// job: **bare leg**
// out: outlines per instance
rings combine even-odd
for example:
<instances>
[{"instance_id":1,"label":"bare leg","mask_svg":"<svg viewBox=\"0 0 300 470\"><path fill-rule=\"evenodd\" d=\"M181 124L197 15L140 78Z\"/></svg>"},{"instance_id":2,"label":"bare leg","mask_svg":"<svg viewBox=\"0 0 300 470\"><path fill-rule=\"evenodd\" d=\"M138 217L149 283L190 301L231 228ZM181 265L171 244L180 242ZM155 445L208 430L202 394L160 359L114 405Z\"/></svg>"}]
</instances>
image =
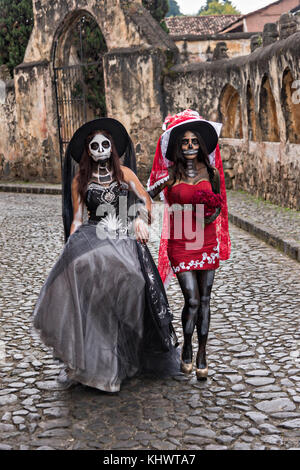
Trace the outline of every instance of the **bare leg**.
<instances>
[{"instance_id":1,"label":"bare leg","mask_svg":"<svg viewBox=\"0 0 300 470\"><path fill-rule=\"evenodd\" d=\"M200 295L198 286L197 275L196 271L190 271L177 274L177 277L184 296L185 304L182 313L182 323L184 339L184 343L182 351L182 361L187 364L192 364L192 338L193 334L197 321L198 313L200 306Z\"/></svg>"},{"instance_id":2,"label":"bare leg","mask_svg":"<svg viewBox=\"0 0 300 470\"><path fill-rule=\"evenodd\" d=\"M215 270L198 270L197 273L198 284L200 295L200 306L198 314L197 325L197 331L199 348L196 361L196 365L197 369L207 369L206 354L206 345L209 331L210 319L210 302L211 292L214 280Z\"/></svg>"}]
</instances>

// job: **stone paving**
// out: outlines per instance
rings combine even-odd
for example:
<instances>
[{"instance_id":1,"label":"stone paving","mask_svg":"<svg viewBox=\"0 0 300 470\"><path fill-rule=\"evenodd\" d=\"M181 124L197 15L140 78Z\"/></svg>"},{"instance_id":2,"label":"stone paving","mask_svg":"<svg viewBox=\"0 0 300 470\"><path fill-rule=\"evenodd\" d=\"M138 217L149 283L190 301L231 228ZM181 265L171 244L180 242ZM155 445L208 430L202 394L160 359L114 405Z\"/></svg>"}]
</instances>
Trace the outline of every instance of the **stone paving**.
<instances>
[{"instance_id":1,"label":"stone paving","mask_svg":"<svg viewBox=\"0 0 300 470\"><path fill-rule=\"evenodd\" d=\"M243 191L237 191L227 190L229 216L230 220L238 226L248 231L269 244L277 248L300 262L300 211L298 210L281 207L264 200L255 197Z\"/></svg>"},{"instance_id":2,"label":"stone paving","mask_svg":"<svg viewBox=\"0 0 300 470\"><path fill-rule=\"evenodd\" d=\"M300 403L299 264L247 233L231 225L232 255L230 260L222 263L216 275L212 298L212 317L208 347L209 375L207 382L197 382L194 374L165 380L148 377L136 378L124 383L120 393L112 395L79 385L69 390L60 390L56 378L61 366L52 356L51 350L42 344L37 333L33 330L31 315L37 296L45 278L62 249L61 200L59 196L0 193L1 252L0 321L0 449L144 449L184 450L217 449L300 449ZM174 324L181 338L180 316L182 305L182 296L175 278L168 289L168 295L175 318ZM155 257L157 253L157 243L150 246Z\"/></svg>"},{"instance_id":3,"label":"stone paving","mask_svg":"<svg viewBox=\"0 0 300 470\"><path fill-rule=\"evenodd\" d=\"M233 213L239 213L239 215L247 219L248 218L254 219L256 223L263 224L270 229L285 238L293 239L300 244L300 211L298 210L281 207L264 200L255 197L243 191L239 191L227 190L228 206Z\"/></svg>"}]
</instances>

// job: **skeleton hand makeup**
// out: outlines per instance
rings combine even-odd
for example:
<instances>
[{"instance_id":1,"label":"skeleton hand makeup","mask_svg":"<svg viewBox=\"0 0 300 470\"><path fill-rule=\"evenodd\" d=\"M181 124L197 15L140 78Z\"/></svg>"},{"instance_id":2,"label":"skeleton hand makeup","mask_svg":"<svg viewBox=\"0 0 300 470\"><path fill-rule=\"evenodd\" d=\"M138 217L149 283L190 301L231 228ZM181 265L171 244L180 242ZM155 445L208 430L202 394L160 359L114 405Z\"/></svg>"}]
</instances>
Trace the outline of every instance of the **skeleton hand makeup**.
<instances>
[{"instance_id":1,"label":"skeleton hand makeup","mask_svg":"<svg viewBox=\"0 0 300 470\"><path fill-rule=\"evenodd\" d=\"M110 158L111 154L111 143L109 139L105 136L104 135L99 133L95 135L89 145L89 150L92 158L95 162L106 160Z\"/></svg>"},{"instance_id":2,"label":"skeleton hand makeup","mask_svg":"<svg viewBox=\"0 0 300 470\"><path fill-rule=\"evenodd\" d=\"M181 144L182 151L184 156L189 156L198 154L199 148L199 143L198 139L196 135L190 131L187 131L184 135Z\"/></svg>"}]
</instances>

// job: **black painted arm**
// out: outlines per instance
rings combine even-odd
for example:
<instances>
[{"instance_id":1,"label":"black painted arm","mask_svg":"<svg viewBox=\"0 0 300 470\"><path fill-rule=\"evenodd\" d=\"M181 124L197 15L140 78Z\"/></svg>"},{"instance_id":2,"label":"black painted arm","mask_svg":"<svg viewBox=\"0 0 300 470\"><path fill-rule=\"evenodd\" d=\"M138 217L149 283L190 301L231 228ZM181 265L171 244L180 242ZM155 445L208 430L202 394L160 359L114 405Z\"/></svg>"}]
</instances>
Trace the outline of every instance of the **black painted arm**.
<instances>
[{"instance_id":1,"label":"black painted arm","mask_svg":"<svg viewBox=\"0 0 300 470\"><path fill-rule=\"evenodd\" d=\"M167 179L164 178L161 183L162 184L158 184L154 189L150 190L147 191L150 197L153 199L167 186L170 179L169 178Z\"/></svg>"},{"instance_id":2,"label":"black painted arm","mask_svg":"<svg viewBox=\"0 0 300 470\"><path fill-rule=\"evenodd\" d=\"M219 172L216 168L212 184L212 188L215 194L220 194L220 177ZM215 221L220 214L221 212L221 208L217 208L215 212L209 217L204 219L205 224L207 225Z\"/></svg>"}]
</instances>

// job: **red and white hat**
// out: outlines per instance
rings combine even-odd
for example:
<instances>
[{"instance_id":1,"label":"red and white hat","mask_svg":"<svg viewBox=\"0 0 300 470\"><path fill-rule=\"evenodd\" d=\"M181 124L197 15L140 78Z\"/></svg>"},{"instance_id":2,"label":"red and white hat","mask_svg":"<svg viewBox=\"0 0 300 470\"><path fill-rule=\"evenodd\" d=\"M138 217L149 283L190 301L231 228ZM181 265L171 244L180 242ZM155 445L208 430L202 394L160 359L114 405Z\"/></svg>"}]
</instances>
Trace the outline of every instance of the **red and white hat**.
<instances>
[{"instance_id":1,"label":"red and white hat","mask_svg":"<svg viewBox=\"0 0 300 470\"><path fill-rule=\"evenodd\" d=\"M216 149L216 148L221 130L223 124L204 120L197 111L188 109L173 116L167 116L163 125L163 130L165 130L161 137L161 150L163 158L173 162L173 151L177 136L189 130L198 132L203 139L209 155ZM165 163L169 166L167 162Z\"/></svg>"}]
</instances>

